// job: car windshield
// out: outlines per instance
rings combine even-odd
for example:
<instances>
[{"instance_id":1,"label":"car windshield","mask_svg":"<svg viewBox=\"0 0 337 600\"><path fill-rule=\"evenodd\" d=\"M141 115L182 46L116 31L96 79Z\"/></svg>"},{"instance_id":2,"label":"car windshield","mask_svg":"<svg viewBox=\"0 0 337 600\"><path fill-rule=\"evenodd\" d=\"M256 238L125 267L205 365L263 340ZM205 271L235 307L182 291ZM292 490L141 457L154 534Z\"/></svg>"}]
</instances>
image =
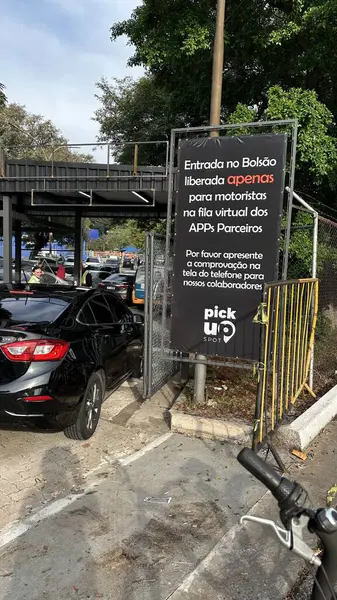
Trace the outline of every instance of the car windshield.
<instances>
[{"instance_id":1,"label":"car windshield","mask_svg":"<svg viewBox=\"0 0 337 600\"><path fill-rule=\"evenodd\" d=\"M70 304L62 298L30 297L22 296L17 298L0 298L0 321L1 325L6 327L17 324L24 323L54 322Z\"/></svg>"},{"instance_id":2,"label":"car windshield","mask_svg":"<svg viewBox=\"0 0 337 600\"><path fill-rule=\"evenodd\" d=\"M136 274L136 284L141 284L145 282L145 271L143 268L139 268Z\"/></svg>"},{"instance_id":3,"label":"car windshield","mask_svg":"<svg viewBox=\"0 0 337 600\"><path fill-rule=\"evenodd\" d=\"M97 258L91 257L87 259L87 262L95 263L99 263L99 259Z\"/></svg>"}]
</instances>

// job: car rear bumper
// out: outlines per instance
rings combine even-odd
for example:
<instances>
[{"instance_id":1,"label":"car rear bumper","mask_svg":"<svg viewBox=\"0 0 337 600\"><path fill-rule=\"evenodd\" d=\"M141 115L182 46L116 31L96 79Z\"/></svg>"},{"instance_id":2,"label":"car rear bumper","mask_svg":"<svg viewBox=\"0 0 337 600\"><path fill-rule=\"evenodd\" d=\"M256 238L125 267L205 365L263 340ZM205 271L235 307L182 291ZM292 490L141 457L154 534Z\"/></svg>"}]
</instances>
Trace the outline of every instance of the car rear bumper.
<instances>
[{"instance_id":1,"label":"car rear bumper","mask_svg":"<svg viewBox=\"0 0 337 600\"><path fill-rule=\"evenodd\" d=\"M5 390L5 386L0 386L0 425L5 423L30 422L35 426L39 424L44 427L43 423L59 428L63 428L75 422L79 409L80 397L71 398L70 402L56 395L51 388L50 384L46 382L45 376L34 379L34 386L27 384L21 388L15 385L15 390Z\"/></svg>"}]
</instances>

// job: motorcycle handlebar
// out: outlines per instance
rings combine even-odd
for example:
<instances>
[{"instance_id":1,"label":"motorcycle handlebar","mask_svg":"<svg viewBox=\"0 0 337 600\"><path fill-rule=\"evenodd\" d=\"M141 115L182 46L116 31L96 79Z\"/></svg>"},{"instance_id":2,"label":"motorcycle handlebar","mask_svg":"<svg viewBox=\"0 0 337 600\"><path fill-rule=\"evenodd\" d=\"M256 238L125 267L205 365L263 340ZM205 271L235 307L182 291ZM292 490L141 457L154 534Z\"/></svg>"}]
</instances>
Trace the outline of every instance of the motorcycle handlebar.
<instances>
[{"instance_id":1,"label":"motorcycle handlebar","mask_svg":"<svg viewBox=\"0 0 337 600\"><path fill-rule=\"evenodd\" d=\"M262 483L274 494L279 487L282 481L282 477L276 473L274 469L257 455L254 451L248 448L244 448L238 455L238 460L243 467Z\"/></svg>"},{"instance_id":2,"label":"motorcycle handlebar","mask_svg":"<svg viewBox=\"0 0 337 600\"><path fill-rule=\"evenodd\" d=\"M281 517L283 522L287 527L292 517L293 517L305 508L307 495L304 489L298 484L280 476L274 469L263 460L252 450L248 448L244 448L238 455L238 462L269 489L279 504ZM311 600L322 600L322 597L329 599L334 597L331 591L334 587L337 581L337 531L328 531L321 521L319 515L321 511L317 511L316 518L311 521L310 527L310 531L314 533L321 539L324 549L324 553L322 559L322 565L318 569L316 582L313 589ZM322 509L322 515L326 509Z\"/></svg>"}]
</instances>

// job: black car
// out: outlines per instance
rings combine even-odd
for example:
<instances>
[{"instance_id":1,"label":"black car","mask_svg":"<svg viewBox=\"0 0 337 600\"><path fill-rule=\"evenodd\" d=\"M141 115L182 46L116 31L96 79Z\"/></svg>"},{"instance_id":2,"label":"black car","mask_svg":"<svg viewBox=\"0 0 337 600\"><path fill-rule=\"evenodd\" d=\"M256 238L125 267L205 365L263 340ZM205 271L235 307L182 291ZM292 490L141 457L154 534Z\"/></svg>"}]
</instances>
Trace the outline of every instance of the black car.
<instances>
[{"instance_id":1,"label":"black car","mask_svg":"<svg viewBox=\"0 0 337 600\"><path fill-rule=\"evenodd\" d=\"M101 406L106 390L114 390L129 376L141 376L143 326L140 316L132 313L118 295L104 290L87 290L71 288L52 289L40 287L30 291L19 285L7 286L3 284L0 290L0 423L21 423L35 427L63 429L66 435L73 439L88 439L94 433L100 416Z\"/></svg>"},{"instance_id":2,"label":"black car","mask_svg":"<svg viewBox=\"0 0 337 600\"><path fill-rule=\"evenodd\" d=\"M98 285L99 288L118 293L121 298L129 304L133 303L132 302L132 294L133 286L135 279L135 275L114 274L101 281Z\"/></svg>"}]
</instances>

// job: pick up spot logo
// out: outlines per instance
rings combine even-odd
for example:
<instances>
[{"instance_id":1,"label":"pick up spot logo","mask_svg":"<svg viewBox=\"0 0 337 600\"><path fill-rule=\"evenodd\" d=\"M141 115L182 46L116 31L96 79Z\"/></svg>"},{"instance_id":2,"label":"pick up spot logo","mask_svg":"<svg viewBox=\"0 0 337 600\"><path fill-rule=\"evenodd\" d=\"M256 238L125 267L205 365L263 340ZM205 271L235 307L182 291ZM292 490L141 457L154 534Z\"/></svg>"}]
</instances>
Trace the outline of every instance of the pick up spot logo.
<instances>
[{"instance_id":1,"label":"pick up spot logo","mask_svg":"<svg viewBox=\"0 0 337 600\"><path fill-rule=\"evenodd\" d=\"M220 309L217 305L212 308L204 308L204 342L208 342L219 343L224 342L226 345L236 333L236 327L233 321L236 321L236 311L229 307L225 309Z\"/></svg>"}]
</instances>

